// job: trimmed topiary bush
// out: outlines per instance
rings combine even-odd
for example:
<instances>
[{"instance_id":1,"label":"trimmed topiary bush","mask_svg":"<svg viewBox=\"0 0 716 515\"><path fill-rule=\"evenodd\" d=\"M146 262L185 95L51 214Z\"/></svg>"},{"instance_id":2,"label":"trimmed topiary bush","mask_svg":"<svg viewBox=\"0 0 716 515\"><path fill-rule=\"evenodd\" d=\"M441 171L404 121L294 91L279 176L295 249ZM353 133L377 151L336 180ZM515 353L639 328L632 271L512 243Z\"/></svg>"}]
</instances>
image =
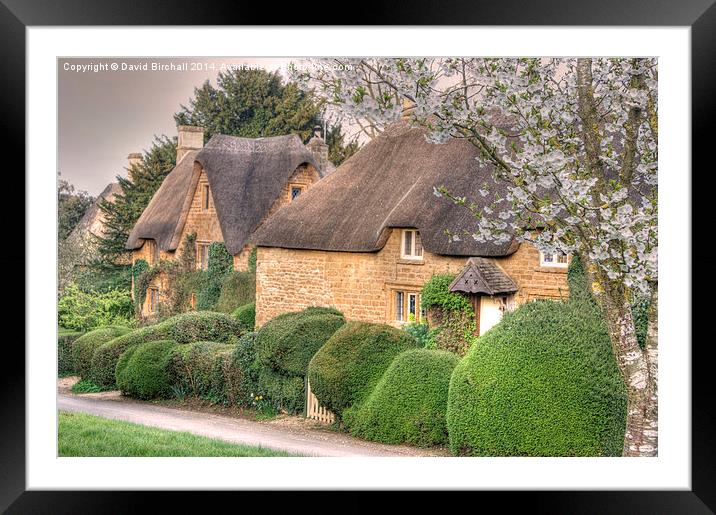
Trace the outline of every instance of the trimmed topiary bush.
<instances>
[{"instance_id":1,"label":"trimmed topiary bush","mask_svg":"<svg viewBox=\"0 0 716 515\"><path fill-rule=\"evenodd\" d=\"M171 382L167 371L172 352L177 346L177 342L170 340L160 340L140 344L129 348L119 358L116 369L116 383L121 392L125 395L141 399L166 398L172 395Z\"/></svg>"},{"instance_id":2,"label":"trimmed topiary bush","mask_svg":"<svg viewBox=\"0 0 716 515\"><path fill-rule=\"evenodd\" d=\"M239 307L233 312L232 316L238 323L242 331L249 332L254 330L255 326L255 302L253 302Z\"/></svg>"},{"instance_id":3,"label":"trimmed topiary bush","mask_svg":"<svg viewBox=\"0 0 716 515\"><path fill-rule=\"evenodd\" d=\"M337 310L330 308L309 308L300 312L282 314L266 323L257 333L255 344L256 355L261 367L258 379L258 384L262 394L267 395L277 408L293 413L303 410L305 403L305 378L310 360L316 352L332 336L335 331L345 323L345 318Z\"/></svg>"},{"instance_id":4,"label":"trimmed topiary bush","mask_svg":"<svg viewBox=\"0 0 716 515\"><path fill-rule=\"evenodd\" d=\"M447 351L420 349L411 349L400 354L395 358L365 402L356 410L348 410L344 421L352 434L370 440L392 444L404 443L425 447L447 443L448 438L446 422L446 415L450 378L459 358L454 354Z\"/></svg>"},{"instance_id":5,"label":"trimmed topiary bush","mask_svg":"<svg viewBox=\"0 0 716 515\"><path fill-rule=\"evenodd\" d=\"M250 406L255 397L259 394L258 379L259 373L261 369L261 365L256 356L255 343L257 333L252 332L244 335L239 339L232 354L229 367L232 372L232 376L234 380L226 385L227 396L231 403L246 407Z\"/></svg>"},{"instance_id":6,"label":"trimmed topiary bush","mask_svg":"<svg viewBox=\"0 0 716 515\"><path fill-rule=\"evenodd\" d=\"M387 325L358 322L348 322L337 331L315 355L309 364L308 373L313 393L329 409L341 418L346 409L365 400L373 389L394 358L403 351L419 346L416 340L406 332Z\"/></svg>"},{"instance_id":7,"label":"trimmed topiary bush","mask_svg":"<svg viewBox=\"0 0 716 515\"><path fill-rule=\"evenodd\" d=\"M58 375L66 375L75 372L72 358L71 347L72 343L83 334L83 332L60 329L58 333L58 345L57 349L58 355Z\"/></svg>"},{"instance_id":8,"label":"trimmed topiary bush","mask_svg":"<svg viewBox=\"0 0 716 515\"><path fill-rule=\"evenodd\" d=\"M626 414L626 391L611 350L608 334L595 303L583 300L571 300L566 302L536 301L523 305L514 312L505 314L501 322L478 340L454 371L450 385L447 418L450 447L455 454L484 456L621 456Z\"/></svg>"},{"instance_id":9,"label":"trimmed topiary bush","mask_svg":"<svg viewBox=\"0 0 716 515\"><path fill-rule=\"evenodd\" d=\"M216 307L217 311L228 313L234 312L238 307L255 302L255 292L256 278L255 273L251 272L232 271L225 277L221 286L221 290Z\"/></svg>"},{"instance_id":10,"label":"trimmed topiary bush","mask_svg":"<svg viewBox=\"0 0 716 515\"><path fill-rule=\"evenodd\" d=\"M71 347L71 352L73 369L84 379L88 379L90 374L92 358L97 349L105 343L117 337L132 331L128 328L120 326L108 326L90 331L75 340Z\"/></svg>"},{"instance_id":11,"label":"trimmed topiary bush","mask_svg":"<svg viewBox=\"0 0 716 515\"><path fill-rule=\"evenodd\" d=\"M177 346L172 350L167 370L172 388L184 395L190 395L203 398L217 402L229 402L225 395L225 363L234 351L235 345L212 342L196 342Z\"/></svg>"}]
</instances>

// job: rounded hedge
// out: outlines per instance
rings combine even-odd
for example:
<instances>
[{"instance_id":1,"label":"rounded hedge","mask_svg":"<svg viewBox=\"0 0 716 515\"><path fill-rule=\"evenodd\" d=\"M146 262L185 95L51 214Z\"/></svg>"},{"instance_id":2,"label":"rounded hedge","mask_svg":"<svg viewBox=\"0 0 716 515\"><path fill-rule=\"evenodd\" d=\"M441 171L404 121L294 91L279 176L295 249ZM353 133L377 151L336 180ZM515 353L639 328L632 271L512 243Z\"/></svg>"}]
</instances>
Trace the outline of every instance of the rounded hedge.
<instances>
[{"instance_id":1,"label":"rounded hedge","mask_svg":"<svg viewBox=\"0 0 716 515\"><path fill-rule=\"evenodd\" d=\"M405 443L425 447L444 444L448 441L446 418L449 384L452 373L459 360L456 355L447 351L422 349L411 349L400 354L395 358L365 402L356 410L348 410L344 421L352 434L370 440L391 444Z\"/></svg>"},{"instance_id":2,"label":"rounded hedge","mask_svg":"<svg viewBox=\"0 0 716 515\"><path fill-rule=\"evenodd\" d=\"M312 391L321 402L338 416L342 416L345 410L366 399L390 364L399 353L419 346L415 338L406 332L387 325L358 322L348 322L334 333L325 345L315 354L308 367L308 373Z\"/></svg>"},{"instance_id":3,"label":"rounded hedge","mask_svg":"<svg viewBox=\"0 0 716 515\"><path fill-rule=\"evenodd\" d=\"M128 333L131 329L120 326L107 326L90 331L76 339L71 345L71 358L74 371L84 379L90 378L91 364L92 358L97 349L103 344L121 335Z\"/></svg>"},{"instance_id":4,"label":"rounded hedge","mask_svg":"<svg viewBox=\"0 0 716 515\"><path fill-rule=\"evenodd\" d=\"M231 382L227 387L227 395L232 403L243 406L250 406L259 389L258 384L258 378L261 366L256 356L255 343L257 333L251 332L242 336L238 341L231 356L230 364L230 368L233 372L233 377L238 379Z\"/></svg>"},{"instance_id":5,"label":"rounded hedge","mask_svg":"<svg viewBox=\"0 0 716 515\"><path fill-rule=\"evenodd\" d=\"M83 332L60 329L58 335L58 346L57 350L58 354L58 375L63 375L73 373L75 372L72 356L71 346L75 340L82 336Z\"/></svg>"},{"instance_id":6,"label":"rounded hedge","mask_svg":"<svg viewBox=\"0 0 716 515\"><path fill-rule=\"evenodd\" d=\"M226 368L225 363L234 351L235 345L212 342L195 342L187 344L182 344L172 349L168 364L167 372L172 386L184 395L191 395L216 401L226 402L224 389Z\"/></svg>"},{"instance_id":7,"label":"rounded hedge","mask_svg":"<svg viewBox=\"0 0 716 515\"><path fill-rule=\"evenodd\" d=\"M594 302L571 300L566 302L548 301L531 302L504 316L501 322L477 341L456 368L450 382L447 417L450 448L455 454L485 456L620 456L622 451L626 412L626 391L611 350L610 339Z\"/></svg>"},{"instance_id":8,"label":"rounded hedge","mask_svg":"<svg viewBox=\"0 0 716 515\"><path fill-rule=\"evenodd\" d=\"M232 313L232 317L237 321L241 330L245 332L249 332L254 331L255 325L255 303L253 302L239 307Z\"/></svg>"},{"instance_id":9,"label":"rounded hedge","mask_svg":"<svg viewBox=\"0 0 716 515\"><path fill-rule=\"evenodd\" d=\"M199 341L209 341L223 343L231 341L241 334L241 330L237 322L228 315L214 312L191 312L173 316L160 323L138 329L99 347L92 360L91 373L91 379L98 385L109 387L114 384L117 361L122 353L132 345L159 340L172 340L181 344Z\"/></svg>"},{"instance_id":10,"label":"rounded hedge","mask_svg":"<svg viewBox=\"0 0 716 515\"><path fill-rule=\"evenodd\" d=\"M173 351L177 346L177 342L170 340L160 340L140 344L129 348L119 358L116 369L116 383L121 392L125 395L141 399L165 398L172 396L172 387L167 369Z\"/></svg>"}]
</instances>

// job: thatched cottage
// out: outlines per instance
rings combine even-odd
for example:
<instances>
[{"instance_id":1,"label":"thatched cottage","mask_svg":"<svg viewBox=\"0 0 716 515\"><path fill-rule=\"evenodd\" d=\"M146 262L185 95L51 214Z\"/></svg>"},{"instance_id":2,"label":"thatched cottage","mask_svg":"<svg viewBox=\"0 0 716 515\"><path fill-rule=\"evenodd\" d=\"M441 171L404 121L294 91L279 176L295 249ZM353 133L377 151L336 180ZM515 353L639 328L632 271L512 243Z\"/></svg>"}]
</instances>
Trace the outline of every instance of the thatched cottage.
<instances>
[{"instance_id":1,"label":"thatched cottage","mask_svg":"<svg viewBox=\"0 0 716 515\"><path fill-rule=\"evenodd\" d=\"M178 130L177 164L164 180L131 231L125 248L132 251L132 263L144 258L150 266L162 260L177 260L182 244L188 234L196 233L195 246L197 268L207 269L208 263L208 247L213 242L223 242L234 259L234 270L246 270L252 248L248 243L249 237L268 217L305 192L324 175L327 161L328 147L317 132L307 146L295 135L259 138L242 138L215 134L204 147L204 129L181 125ZM149 285L143 310L144 315L154 313L167 294L166 278L160 274ZM130 154L130 166L140 155Z\"/></svg>"},{"instance_id":2,"label":"thatched cottage","mask_svg":"<svg viewBox=\"0 0 716 515\"><path fill-rule=\"evenodd\" d=\"M493 174L489 166L477 160L478 150L466 140L453 139L442 145L427 143L423 130L410 127L407 121L399 121L365 146L304 195L274 215L255 233L253 240L257 245L257 281L256 324L260 325L279 314L313 305L333 306L342 311L349 319L398 325L424 316L420 309L422 286L435 274L457 274L451 289L469 296L474 304L480 335L499 320L504 311L529 300L541 298L560 298L567 294L566 268L568 256L541 254L535 246L514 241L505 244L479 243L472 238L448 239L445 229L458 233L475 227L475 220L468 210L434 194L434 188L444 186L482 208L486 201L476 191Z\"/></svg>"}]
</instances>

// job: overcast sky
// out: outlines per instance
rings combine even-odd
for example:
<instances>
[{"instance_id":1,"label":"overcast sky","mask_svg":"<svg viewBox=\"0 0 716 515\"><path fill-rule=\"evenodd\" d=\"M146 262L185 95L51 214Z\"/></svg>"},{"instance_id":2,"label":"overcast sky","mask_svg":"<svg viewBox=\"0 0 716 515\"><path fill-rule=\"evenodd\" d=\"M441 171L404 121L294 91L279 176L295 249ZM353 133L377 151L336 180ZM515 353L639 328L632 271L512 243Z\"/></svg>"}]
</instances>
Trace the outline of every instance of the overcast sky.
<instances>
[{"instance_id":1,"label":"overcast sky","mask_svg":"<svg viewBox=\"0 0 716 515\"><path fill-rule=\"evenodd\" d=\"M58 59L58 131L59 173L76 187L96 196L119 174L126 175L126 158L129 153L142 151L149 148L155 135L176 136L173 114L193 96L194 89L208 79L215 85L215 79L222 67L244 65L259 66L284 73L290 60L278 58L190 58L132 58ZM151 71L152 63L164 66L172 64L177 66L187 63L189 71ZM147 70L121 70L123 65L146 65ZM111 69L113 62L118 68L117 72ZM191 71L192 63L197 70Z\"/></svg>"}]
</instances>

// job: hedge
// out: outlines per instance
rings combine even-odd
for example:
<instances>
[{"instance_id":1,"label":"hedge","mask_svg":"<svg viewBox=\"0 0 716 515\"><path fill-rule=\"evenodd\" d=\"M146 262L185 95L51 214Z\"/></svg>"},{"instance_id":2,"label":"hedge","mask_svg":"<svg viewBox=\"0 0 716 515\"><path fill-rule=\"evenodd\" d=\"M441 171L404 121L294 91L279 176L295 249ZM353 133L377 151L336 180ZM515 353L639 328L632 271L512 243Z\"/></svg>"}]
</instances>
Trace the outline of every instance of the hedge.
<instances>
[{"instance_id":1,"label":"hedge","mask_svg":"<svg viewBox=\"0 0 716 515\"><path fill-rule=\"evenodd\" d=\"M326 407L340 417L346 409L366 399L392 361L399 353L419 345L417 341L408 333L387 325L358 322L348 322L337 331L315 355L309 364L308 373L312 391Z\"/></svg>"},{"instance_id":2,"label":"hedge","mask_svg":"<svg viewBox=\"0 0 716 515\"><path fill-rule=\"evenodd\" d=\"M58 345L57 349L58 357L58 375L64 375L72 373L75 371L72 359L71 348L72 343L83 334L83 332L60 329L58 333Z\"/></svg>"},{"instance_id":3,"label":"hedge","mask_svg":"<svg viewBox=\"0 0 716 515\"><path fill-rule=\"evenodd\" d=\"M514 312L505 314L500 324L481 337L455 369L450 383L447 417L450 448L455 454L485 456L621 456L626 414L626 391L611 350L608 334L595 303L583 300L571 300L566 302L536 301L523 305Z\"/></svg>"},{"instance_id":4,"label":"hedge","mask_svg":"<svg viewBox=\"0 0 716 515\"><path fill-rule=\"evenodd\" d=\"M356 410L349 410L346 414L345 422L352 434L370 440L391 444L405 443L424 447L446 444L448 440L446 421L446 415L450 377L459 359L455 354L447 351L420 349L411 349L400 354L393 360L389 367L365 402Z\"/></svg>"},{"instance_id":5,"label":"hedge","mask_svg":"<svg viewBox=\"0 0 716 515\"><path fill-rule=\"evenodd\" d=\"M230 364L230 368L233 372L234 381L226 385L227 395L233 404L244 406L250 406L255 396L259 394L258 379L261 366L256 357L255 342L257 333L251 332L242 336L238 341L231 356Z\"/></svg>"},{"instance_id":6,"label":"hedge","mask_svg":"<svg viewBox=\"0 0 716 515\"><path fill-rule=\"evenodd\" d=\"M255 302L255 292L256 278L255 273L235 271L231 271L223 280L216 307L217 311L228 313L234 312L238 307Z\"/></svg>"},{"instance_id":7,"label":"hedge","mask_svg":"<svg viewBox=\"0 0 716 515\"><path fill-rule=\"evenodd\" d=\"M75 340L71 347L71 354L73 371L79 375L84 379L88 379L90 375L91 366L93 355L100 346L116 337L121 336L131 331L131 329L120 326L108 326L90 331Z\"/></svg>"},{"instance_id":8,"label":"hedge","mask_svg":"<svg viewBox=\"0 0 716 515\"><path fill-rule=\"evenodd\" d=\"M261 394L267 396L277 408L293 413L303 410L305 403L305 389L304 384L309 362L318 349L322 347L339 327L345 324L345 319L341 313L331 308L317 308L313 307L299 312L282 314L266 323L257 333L255 344L256 355L261 367L258 380L258 384Z\"/></svg>"},{"instance_id":9,"label":"hedge","mask_svg":"<svg viewBox=\"0 0 716 515\"><path fill-rule=\"evenodd\" d=\"M211 312L191 312L174 316L158 324L144 327L136 330L101 346L93 356L91 371L91 379L100 386L108 387L114 384L116 364L121 354L132 345L159 340L173 340L180 344L198 341L210 341L222 343L229 342L242 333L238 324L229 315Z\"/></svg>"},{"instance_id":10,"label":"hedge","mask_svg":"<svg viewBox=\"0 0 716 515\"><path fill-rule=\"evenodd\" d=\"M242 331L250 332L254 330L255 326L255 302L251 302L251 303L240 306L233 312L232 316L237 322Z\"/></svg>"},{"instance_id":11,"label":"hedge","mask_svg":"<svg viewBox=\"0 0 716 515\"><path fill-rule=\"evenodd\" d=\"M116 372L116 383L121 392L125 395L141 399L165 398L172 396L172 387L167 369L169 361L172 355L172 351L178 344L173 340L160 340L143 343L129 348L122 354L117 363Z\"/></svg>"},{"instance_id":12,"label":"hedge","mask_svg":"<svg viewBox=\"0 0 716 515\"><path fill-rule=\"evenodd\" d=\"M185 395L200 397L214 401L228 403L225 386L227 381L233 379L227 365L236 345L211 342L195 342L180 345L172 350L168 365L169 380L175 391Z\"/></svg>"}]
</instances>

